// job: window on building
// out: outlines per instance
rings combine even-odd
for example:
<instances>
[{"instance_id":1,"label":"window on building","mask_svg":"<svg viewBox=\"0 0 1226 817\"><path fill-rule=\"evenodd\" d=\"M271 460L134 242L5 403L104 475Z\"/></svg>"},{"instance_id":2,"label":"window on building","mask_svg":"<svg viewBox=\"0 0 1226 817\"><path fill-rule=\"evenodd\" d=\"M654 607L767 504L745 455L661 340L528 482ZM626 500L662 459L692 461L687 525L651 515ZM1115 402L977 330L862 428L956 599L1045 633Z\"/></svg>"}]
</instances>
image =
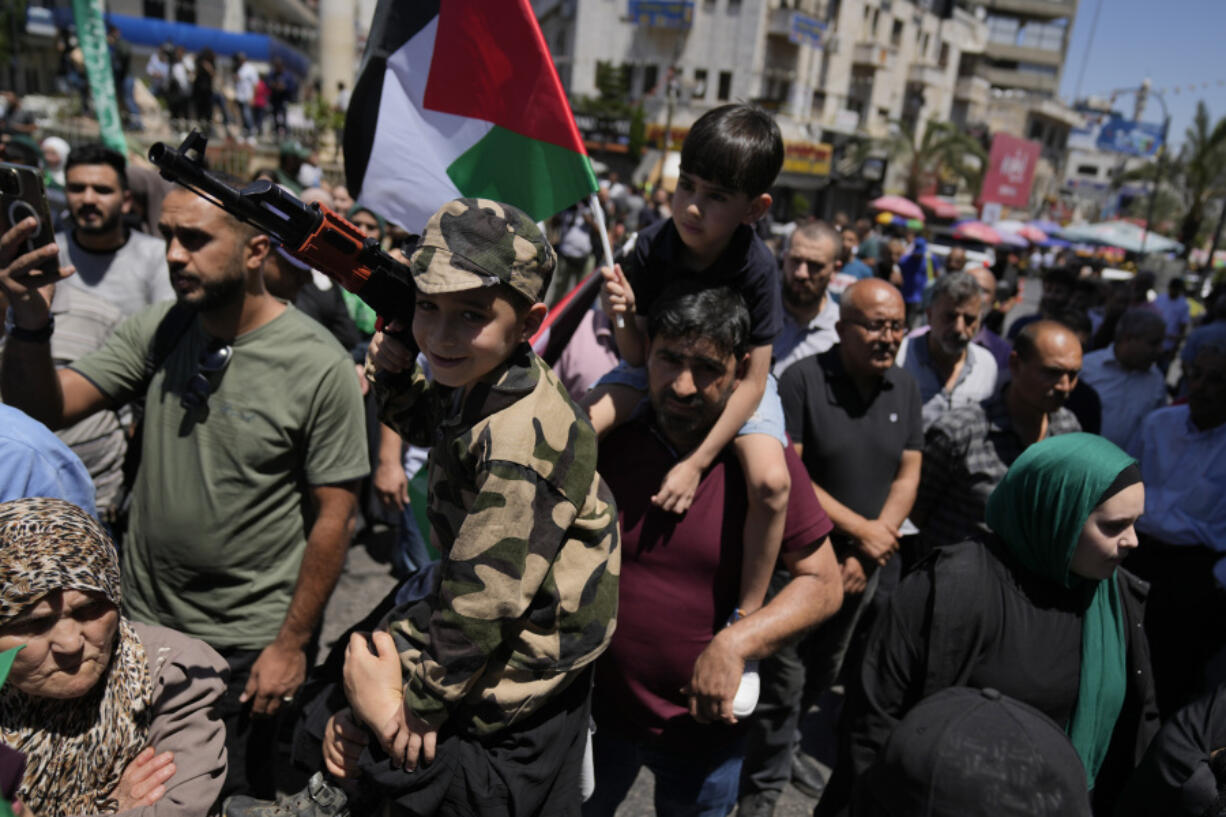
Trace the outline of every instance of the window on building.
<instances>
[{"instance_id":1,"label":"window on building","mask_svg":"<svg viewBox=\"0 0 1226 817\"><path fill-rule=\"evenodd\" d=\"M1057 76L1058 70L1056 66L1022 62L1016 63L1016 70L1020 73L1044 76L1048 76L1053 78Z\"/></svg>"},{"instance_id":2,"label":"window on building","mask_svg":"<svg viewBox=\"0 0 1226 817\"><path fill-rule=\"evenodd\" d=\"M905 25L902 20L896 18L893 21L890 42L892 46L897 47L901 46L903 38Z\"/></svg>"},{"instance_id":3,"label":"window on building","mask_svg":"<svg viewBox=\"0 0 1226 817\"><path fill-rule=\"evenodd\" d=\"M143 0L143 16L152 19L164 20L166 13L166 5L165 0Z\"/></svg>"},{"instance_id":4,"label":"window on building","mask_svg":"<svg viewBox=\"0 0 1226 817\"><path fill-rule=\"evenodd\" d=\"M987 19L989 40L994 43L1013 45L1017 43L1019 27L1019 22L1016 18L996 17L989 16Z\"/></svg>"},{"instance_id":5,"label":"window on building","mask_svg":"<svg viewBox=\"0 0 1226 817\"><path fill-rule=\"evenodd\" d=\"M924 33L920 50L920 57L926 59L929 53L931 42L931 37L929 33Z\"/></svg>"},{"instance_id":6,"label":"window on building","mask_svg":"<svg viewBox=\"0 0 1226 817\"><path fill-rule=\"evenodd\" d=\"M718 91L717 95L718 101L726 101L730 99L731 91L732 73L729 71L721 71L719 75Z\"/></svg>"},{"instance_id":7,"label":"window on building","mask_svg":"<svg viewBox=\"0 0 1226 817\"><path fill-rule=\"evenodd\" d=\"M880 16L880 10L875 8L872 15L871 30L871 39L876 40L878 35Z\"/></svg>"},{"instance_id":8,"label":"window on building","mask_svg":"<svg viewBox=\"0 0 1226 817\"><path fill-rule=\"evenodd\" d=\"M1076 171L1077 175L1092 178L1097 178L1099 173L1099 168L1095 165L1079 165Z\"/></svg>"},{"instance_id":9,"label":"window on building","mask_svg":"<svg viewBox=\"0 0 1226 817\"><path fill-rule=\"evenodd\" d=\"M646 96L652 94L656 88L658 79L658 65L651 64L643 67L641 91L642 95Z\"/></svg>"},{"instance_id":10,"label":"window on building","mask_svg":"<svg viewBox=\"0 0 1226 817\"><path fill-rule=\"evenodd\" d=\"M1030 23L1021 27L1018 37L1017 44L1026 47L1049 51L1058 52L1062 50L1064 46L1066 27L1064 21L1052 23Z\"/></svg>"},{"instance_id":11,"label":"window on building","mask_svg":"<svg viewBox=\"0 0 1226 817\"><path fill-rule=\"evenodd\" d=\"M174 0L174 19L178 22L194 24L197 22L197 15L196 0Z\"/></svg>"},{"instance_id":12,"label":"window on building","mask_svg":"<svg viewBox=\"0 0 1226 817\"><path fill-rule=\"evenodd\" d=\"M943 69L948 67L949 63L951 50L948 42L942 42L939 50L938 65Z\"/></svg>"},{"instance_id":13,"label":"window on building","mask_svg":"<svg viewBox=\"0 0 1226 817\"><path fill-rule=\"evenodd\" d=\"M1036 120L1032 120L1029 127L1028 138L1035 141L1044 141L1045 130L1042 123Z\"/></svg>"},{"instance_id":14,"label":"window on building","mask_svg":"<svg viewBox=\"0 0 1226 817\"><path fill-rule=\"evenodd\" d=\"M695 69L694 76L693 98L701 100L705 98L707 87L707 81L708 73L706 69Z\"/></svg>"}]
</instances>

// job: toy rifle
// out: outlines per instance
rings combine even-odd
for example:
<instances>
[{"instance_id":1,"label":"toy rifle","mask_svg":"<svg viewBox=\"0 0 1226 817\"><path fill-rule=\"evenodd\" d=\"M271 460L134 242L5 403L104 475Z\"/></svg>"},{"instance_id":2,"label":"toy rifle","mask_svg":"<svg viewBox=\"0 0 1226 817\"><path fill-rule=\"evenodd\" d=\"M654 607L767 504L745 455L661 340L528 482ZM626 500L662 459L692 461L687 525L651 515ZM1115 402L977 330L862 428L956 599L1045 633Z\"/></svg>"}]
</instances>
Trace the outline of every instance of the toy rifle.
<instances>
[{"instance_id":1,"label":"toy rifle","mask_svg":"<svg viewBox=\"0 0 1226 817\"><path fill-rule=\"evenodd\" d=\"M207 170L204 161L207 138L194 129L177 150L159 141L149 149L149 160L160 170L162 177L191 190L242 221L278 240L289 254L321 272L368 304L384 320L401 319L403 326L411 325L416 290L409 268L382 249L374 238L368 238L351 222L319 203L306 204L271 181L260 179L238 189L223 181Z\"/></svg>"}]
</instances>

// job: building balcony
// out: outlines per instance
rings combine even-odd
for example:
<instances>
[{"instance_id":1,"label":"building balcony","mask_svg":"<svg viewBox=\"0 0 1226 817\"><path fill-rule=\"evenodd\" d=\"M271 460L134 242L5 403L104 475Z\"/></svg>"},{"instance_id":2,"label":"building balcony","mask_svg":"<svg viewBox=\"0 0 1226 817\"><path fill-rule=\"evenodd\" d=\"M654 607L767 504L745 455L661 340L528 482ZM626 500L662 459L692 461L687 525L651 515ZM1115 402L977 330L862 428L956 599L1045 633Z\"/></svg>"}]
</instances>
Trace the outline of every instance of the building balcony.
<instances>
[{"instance_id":1,"label":"building balcony","mask_svg":"<svg viewBox=\"0 0 1226 817\"><path fill-rule=\"evenodd\" d=\"M908 66L907 81L914 84L937 87L946 85L948 81L947 76L947 70L935 65L919 63L913 63Z\"/></svg>"},{"instance_id":2,"label":"building balcony","mask_svg":"<svg viewBox=\"0 0 1226 817\"><path fill-rule=\"evenodd\" d=\"M985 68L982 75L995 87L1010 89L1018 89L1046 94L1054 94L1058 91L1059 79L1056 75L1037 74L1008 69L992 68Z\"/></svg>"},{"instance_id":3,"label":"building balcony","mask_svg":"<svg viewBox=\"0 0 1226 817\"><path fill-rule=\"evenodd\" d=\"M982 6L989 10L1027 18L1048 19L1068 18L1072 20L1075 15L1077 6L1076 0L981 0Z\"/></svg>"},{"instance_id":4,"label":"building balcony","mask_svg":"<svg viewBox=\"0 0 1226 817\"><path fill-rule=\"evenodd\" d=\"M1050 66L1058 68L1062 67L1064 55L1061 51L1030 47L1005 43L989 42L985 53L991 59Z\"/></svg>"},{"instance_id":5,"label":"building balcony","mask_svg":"<svg viewBox=\"0 0 1226 817\"><path fill-rule=\"evenodd\" d=\"M987 106L990 97L991 83L986 79L979 76L966 76L958 78L954 90L954 98L967 102L973 106Z\"/></svg>"},{"instance_id":6,"label":"building balcony","mask_svg":"<svg viewBox=\"0 0 1226 817\"><path fill-rule=\"evenodd\" d=\"M859 42L854 45L852 61L853 65L871 67L875 69L892 70L897 60L897 49L890 46L884 46L874 42Z\"/></svg>"}]
</instances>

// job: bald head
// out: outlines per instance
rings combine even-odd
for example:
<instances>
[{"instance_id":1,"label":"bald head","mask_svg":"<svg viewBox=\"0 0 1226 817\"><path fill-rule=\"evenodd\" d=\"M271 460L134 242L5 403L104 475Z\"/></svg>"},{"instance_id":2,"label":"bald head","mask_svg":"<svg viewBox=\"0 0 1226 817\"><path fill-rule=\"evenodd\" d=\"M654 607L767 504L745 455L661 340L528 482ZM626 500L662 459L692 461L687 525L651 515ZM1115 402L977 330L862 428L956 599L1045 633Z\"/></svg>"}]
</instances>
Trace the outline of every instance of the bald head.
<instances>
[{"instance_id":1,"label":"bald head","mask_svg":"<svg viewBox=\"0 0 1226 817\"><path fill-rule=\"evenodd\" d=\"M953 247L947 256L946 267L947 271L952 272L964 271L967 263L967 258L965 250L961 247Z\"/></svg>"},{"instance_id":2,"label":"bald head","mask_svg":"<svg viewBox=\"0 0 1226 817\"><path fill-rule=\"evenodd\" d=\"M996 300L996 287L997 283L996 278L990 270L982 266L977 266L967 271L976 280L984 294L984 304L982 312L985 314L992 308Z\"/></svg>"},{"instance_id":3,"label":"bald head","mask_svg":"<svg viewBox=\"0 0 1226 817\"><path fill-rule=\"evenodd\" d=\"M1063 324L1052 320L1039 320L1024 327L1015 340L1009 363L1012 380L1010 388L1019 402L1035 412L1051 413L1063 406L1077 381L1082 362L1082 347L1076 334Z\"/></svg>"},{"instance_id":4,"label":"bald head","mask_svg":"<svg viewBox=\"0 0 1226 817\"><path fill-rule=\"evenodd\" d=\"M845 290L840 301L840 319L836 326L840 339L839 352L845 368L853 377L874 379L882 377L893 364L905 330L905 306L902 296L896 288L882 279L869 278L858 281Z\"/></svg>"},{"instance_id":5,"label":"bald head","mask_svg":"<svg viewBox=\"0 0 1226 817\"><path fill-rule=\"evenodd\" d=\"M866 278L856 282L846 289L840 299L840 314L845 317L863 318L868 312L877 312L879 307L897 307L897 311L905 314L905 305L901 294L898 289L883 279L875 278Z\"/></svg>"}]
</instances>

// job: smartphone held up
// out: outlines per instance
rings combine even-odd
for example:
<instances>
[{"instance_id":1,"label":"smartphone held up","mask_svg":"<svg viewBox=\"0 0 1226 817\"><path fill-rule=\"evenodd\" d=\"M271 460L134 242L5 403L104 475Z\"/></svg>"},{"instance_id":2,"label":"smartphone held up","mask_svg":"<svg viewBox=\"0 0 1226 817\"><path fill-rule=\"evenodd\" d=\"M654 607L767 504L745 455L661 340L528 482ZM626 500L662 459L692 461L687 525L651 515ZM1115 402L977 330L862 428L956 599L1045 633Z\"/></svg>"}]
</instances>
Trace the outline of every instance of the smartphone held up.
<instances>
[{"instance_id":1,"label":"smartphone held up","mask_svg":"<svg viewBox=\"0 0 1226 817\"><path fill-rule=\"evenodd\" d=\"M17 253L24 254L54 242L54 229L41 173L36 168L24 165L0 162L0 235L32 216L36 221L36 228ZM31 277L46 275L53 281L57 276L60 262L56 256L52 256L30 273Z\"/></svg>"}]
</instances>

